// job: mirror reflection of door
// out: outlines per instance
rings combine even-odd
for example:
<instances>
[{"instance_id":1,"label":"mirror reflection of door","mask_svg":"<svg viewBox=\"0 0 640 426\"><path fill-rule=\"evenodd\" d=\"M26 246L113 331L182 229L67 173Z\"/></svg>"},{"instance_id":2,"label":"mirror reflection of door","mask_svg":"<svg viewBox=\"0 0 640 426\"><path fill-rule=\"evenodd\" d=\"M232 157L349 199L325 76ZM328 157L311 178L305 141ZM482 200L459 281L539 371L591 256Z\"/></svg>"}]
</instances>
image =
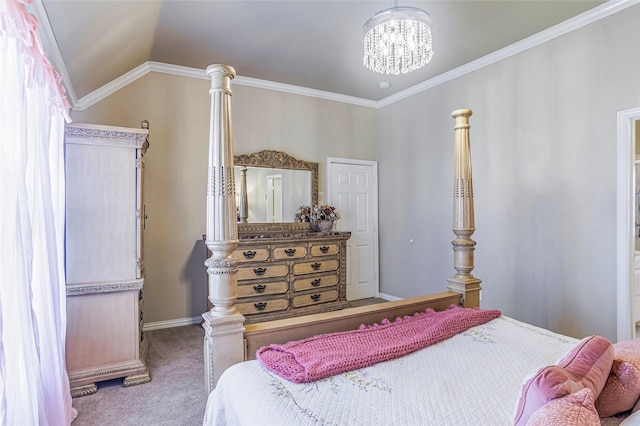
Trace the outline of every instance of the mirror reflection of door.
<instances>
[{"instance_id":1,"label":"mirror reflection of door","mask_svg":"<svg viewBox=\"0 0 640 426\"><path fill-rule=\"evenodd\" d=\"M313 176L311 171L304 170L243 166L234 166L236 193L241 195L242 182L242 168L246 168L246 202L247 222L254 223L266 223L272 221L272 216L268 215L269 209L267 205L267 176L280 175L282 180L282 222L293 222L295 212L300 205L310 205L314 204L312 200Z\"/></svg>"},{"instance_id":2,"label":"mirror reflection of door","mask_svg":"<svg viewBox=\"0 0 640 426\"><path fill-rule=\"evenodd\" d=\"M267 217L269 222L282 222L283 207L282 202L283 198L282 193L282 175L267 175L267 191L266 195L267 199Z\"/></svg>"}]
</instances>

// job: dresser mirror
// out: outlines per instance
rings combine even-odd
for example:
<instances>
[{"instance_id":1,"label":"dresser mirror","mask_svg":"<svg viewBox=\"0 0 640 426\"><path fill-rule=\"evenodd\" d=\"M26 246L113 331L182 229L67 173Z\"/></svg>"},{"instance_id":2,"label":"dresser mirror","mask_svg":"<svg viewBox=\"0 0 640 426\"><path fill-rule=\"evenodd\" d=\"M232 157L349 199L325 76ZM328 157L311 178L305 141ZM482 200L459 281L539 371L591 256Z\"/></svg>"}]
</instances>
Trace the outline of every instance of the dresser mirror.
<instances>
[{"instance_id":1,"label":"dresser mirror","mask_svg":"<svg viewBox=\"0 0 640 426\"><path fill-rule=\"evenodd\" d=\"M315 205L318 201L318 163L299 160L283 152L271 150L265 150L250 154L234 156L234 166L237 214L240 232L245 232L250 229L263 229L286 230L288 226L298 229L302 224L294 224L294 218L295 212L300 205ZM283 224L277 226L272 224Z\"/></svg>"}]
</instances>

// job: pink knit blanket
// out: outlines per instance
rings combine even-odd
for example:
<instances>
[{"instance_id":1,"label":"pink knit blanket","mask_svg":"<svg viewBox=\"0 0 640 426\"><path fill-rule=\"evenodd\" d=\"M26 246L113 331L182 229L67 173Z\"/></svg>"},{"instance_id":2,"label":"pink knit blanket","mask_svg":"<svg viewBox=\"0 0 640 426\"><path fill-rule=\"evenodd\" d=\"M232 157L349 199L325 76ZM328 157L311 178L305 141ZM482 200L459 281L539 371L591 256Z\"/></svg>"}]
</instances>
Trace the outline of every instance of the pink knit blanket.
<instances>
[{"instance_id":1,"label":"pink knit blanket","mask_svg":"<svg viewBox=\"0 0 640 426\"><path fill-rule=\"evenodd\" d=\"M280 345L274 344L262 347L256 353L257 357L267 369L284 378L296 383L310 382L337 374L365 367L402 356L446 339L477 325L483 324L501 315L501 311L480 309L461 308L453 305L446 310L437 312L430 309L410 316L399 317L394 321L384 320L379 324L368 326L361 325L357 330L320 335L309 338Z\"/></svg>"}]
</instances>

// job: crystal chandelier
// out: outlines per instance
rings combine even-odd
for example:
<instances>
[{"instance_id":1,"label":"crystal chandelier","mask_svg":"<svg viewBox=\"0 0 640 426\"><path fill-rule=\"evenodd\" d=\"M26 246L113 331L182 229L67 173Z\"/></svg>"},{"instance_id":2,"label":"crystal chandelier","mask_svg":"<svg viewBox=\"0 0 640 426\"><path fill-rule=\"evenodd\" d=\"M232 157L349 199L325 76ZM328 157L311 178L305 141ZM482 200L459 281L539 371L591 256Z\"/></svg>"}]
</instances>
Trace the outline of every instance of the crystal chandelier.
<instances>
[{"instance_id":1,"label":"crystal chandelier","mask_svg":"<svg viewBox=\"0 0 640 426\"><path fill-rule=\"evenodd\" d=\"M371 70L380 73L397 75L401 73L407 73L422 67L430 61L433 55L431 29L432 22L428 13L421 9L412 7L400 7L396 6L378 12L366 22L363 28L364 38L364 47L363 64Z\"/></svg>"}]
</instances>

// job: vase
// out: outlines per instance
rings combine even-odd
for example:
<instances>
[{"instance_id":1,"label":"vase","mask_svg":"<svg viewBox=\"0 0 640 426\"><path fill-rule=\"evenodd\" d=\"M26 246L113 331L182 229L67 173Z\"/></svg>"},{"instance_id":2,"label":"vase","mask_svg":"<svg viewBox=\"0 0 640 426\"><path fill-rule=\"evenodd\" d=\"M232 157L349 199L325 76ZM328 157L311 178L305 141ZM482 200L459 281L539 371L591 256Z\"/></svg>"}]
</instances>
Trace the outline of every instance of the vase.
<instances>
[{"instance_id":1,"label":"vase","mask_svg":"<svg viewBox=\"0 0 640 426\"><path fill-rule=\"evenodd\" d=\"M324 232L326 233L331 231L333 224L333 222L328 220L321 220L317 222L316 223L316 227L319 232Z\"/></svg>"}]
</instances>

